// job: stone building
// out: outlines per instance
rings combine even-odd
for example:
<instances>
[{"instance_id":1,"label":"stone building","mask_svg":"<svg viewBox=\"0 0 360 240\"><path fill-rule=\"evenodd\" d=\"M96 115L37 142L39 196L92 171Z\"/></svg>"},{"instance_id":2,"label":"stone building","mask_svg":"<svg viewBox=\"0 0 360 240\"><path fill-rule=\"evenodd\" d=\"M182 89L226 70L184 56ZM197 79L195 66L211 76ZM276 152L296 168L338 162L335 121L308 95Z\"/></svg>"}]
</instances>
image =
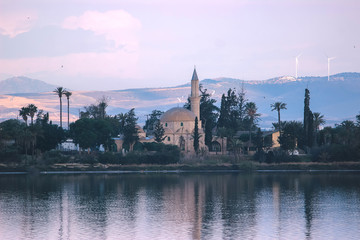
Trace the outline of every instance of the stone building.
<instances>
[{"instance_id":1,"label":"stone building","mask_svg":"<svg viewBox=\"0 0 360 240\"><path fill-rule=\"evenodd\" d=\"M206 148L204 141L204 137L205 135L201 126L200 115L200 103L199 84L199 80L197 74L196 69L194 69L191 81L191 94L190 96L191 110L179 107L172 108L163 114L160 119L164 129L166 138L164 139L163 143L168 144L177 145L182 151L190 153L194 153L193 141L193 137L195 125L195 118L198 117L198 125L200 137L199 142L199 149ZM154 137L145 137L145 132L137 125L139 138L139 142L154 142ZM117 146L117 151L122 151L123 147L123 139L121 135L120 137L114 139Z\"/></svg>"},{"instance_id":2,"label":"stone building","mask_svg":"<svg viewBox=\"0 0 360 240\"><path fill-rule=\"evenodd\" d=\"M164 113L161 117L160 120L164 128L166 137L164 141L165 144L171 144L179 146L181 150L189 153L194 152L193 141L193 137L195 125L195 118L198 117L198 125L200 137L199 142L199 149L205 148L204 137L205 135L201 127L200 114L200 104L199 85L199 81L196 70L195 68L191 80L191 91L190 100L191 110L179 107L172 108Z\"/></svg>"}]
</instances>

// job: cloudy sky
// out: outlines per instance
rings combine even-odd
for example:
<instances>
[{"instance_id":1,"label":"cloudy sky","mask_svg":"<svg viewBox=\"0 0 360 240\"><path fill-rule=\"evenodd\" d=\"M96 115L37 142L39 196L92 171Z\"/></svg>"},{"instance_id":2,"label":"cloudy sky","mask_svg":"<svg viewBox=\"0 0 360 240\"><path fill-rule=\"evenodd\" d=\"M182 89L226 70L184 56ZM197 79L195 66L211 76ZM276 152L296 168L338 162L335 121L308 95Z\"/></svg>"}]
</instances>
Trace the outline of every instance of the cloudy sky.
<instances>
[{"instance_id":1,"label":"cloudy sky","mask_svg":"<svg viewBox=\"0 0 360 240\"><path fill-rule=\"evenodd\" d=\"M189 81L195 64L200 79L222 77L229 77L250 80L262 80L278 76L295 75L295 57L301 54L299 58L298 72L299 76L327 76L327 57L336 57L331 62L331 73L354 71L360 72L360 0L212 0L42 0L0 0L0 80L14 76L25 76L45 81L49 83L75 90L102 90L149 87L175 86Z\"/></svg>"}]
</instances>

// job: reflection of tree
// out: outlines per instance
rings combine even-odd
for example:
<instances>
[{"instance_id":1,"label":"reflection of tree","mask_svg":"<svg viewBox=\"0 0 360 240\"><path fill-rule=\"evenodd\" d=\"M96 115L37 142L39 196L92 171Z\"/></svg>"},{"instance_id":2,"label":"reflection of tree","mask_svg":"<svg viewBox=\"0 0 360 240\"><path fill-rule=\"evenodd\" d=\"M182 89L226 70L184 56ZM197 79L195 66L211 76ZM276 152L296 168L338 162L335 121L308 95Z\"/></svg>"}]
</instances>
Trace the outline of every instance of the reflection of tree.
<instances>
[{"instance_id":1,"label":"reflection of tree","mask_svg":"<svg viewBox=\"0 0 360 240\"><path fill-rule=\"evenodd\" d=\"M359 198L358 173L335 174L272 173L259 174L231 173L215 173L149 174L89 174L67 175L13 176L0 176L0 224L5 220L14 225L12 229L20 229L11 233L1 233L4 239L11 235L15 239L45 239L49 238L66 239L74 239L78 237L99 239L114 238L136 239L142 237L158 239L167 239L169 230L173 239L247 239L261 236L286 239L293 238L314 238L314 232L323 231L323 226L314 227L314 221L319 220L322 213L329 214L328 207L341 207L342 205L335 206L338 200L348 198L347 204L357 203ZM335 199L329 196L324 200L329 204L318 204L316 200L320 191L327 186L333 186L326 194L336 193ZM350 217L346 220L353 220L355 216ZM348 225L350 231L354 226Z\"/></svg>"},{"instance_id":2,"label":"reflection of tree","mask_svg":"<svg viewBox=\"0 0 360 240\"><path fill-rule=\"evenodd\" d=\"M306 231L305 233L306 239L312 239L311 236L311 231L313 216L313 210L314 206L313 205L313 200L314 190L312 184L313 184L312 181L307 181L305 182L304 183L304 203L305 221Z\"/></svg>"}]
</instances>

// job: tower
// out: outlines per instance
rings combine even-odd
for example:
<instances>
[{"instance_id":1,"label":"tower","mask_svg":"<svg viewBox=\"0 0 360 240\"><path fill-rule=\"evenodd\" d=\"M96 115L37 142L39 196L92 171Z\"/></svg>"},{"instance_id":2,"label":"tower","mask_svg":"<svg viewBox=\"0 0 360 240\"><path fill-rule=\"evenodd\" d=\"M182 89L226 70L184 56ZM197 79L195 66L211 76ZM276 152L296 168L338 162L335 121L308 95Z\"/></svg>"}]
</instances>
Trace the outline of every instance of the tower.
<instances>
[{"instance_id":1,"label":"tower","mask_svg":"<svg viewBox=\"0 0 360 240\"><path fill-rule=\"evenodd\" d=\"M196 116L198 118L199 128L201 128L200 113L200 105L199 86L199 80L197 75L196 68L194 68L194 70L191 81L191 97L190 95L191 110Z\"/></svg>"}]
</instances>

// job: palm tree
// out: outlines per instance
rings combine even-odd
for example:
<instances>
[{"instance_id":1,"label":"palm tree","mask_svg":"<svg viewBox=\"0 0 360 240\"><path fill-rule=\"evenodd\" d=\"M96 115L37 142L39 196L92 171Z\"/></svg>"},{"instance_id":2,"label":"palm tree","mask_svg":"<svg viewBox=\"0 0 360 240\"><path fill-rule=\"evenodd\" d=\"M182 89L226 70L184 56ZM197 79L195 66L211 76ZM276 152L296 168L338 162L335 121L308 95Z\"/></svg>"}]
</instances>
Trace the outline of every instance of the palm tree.
<instances>
[{"instance_id":1,"label":"palm tree","mask_svg":"<svg viewBox=\"0 0 360 240\"><path fill-rule=\"evenodd\" d=\"M37 108L34 104L30 104L27 106L28 112L29 117L30 115L31 121L31 125L33 125L33 119L35 115L36 111L37 113Z\"/></svg>"},{"instance_id":2,"label":"palm tree","mask_svg":"<svg viewBox=\"0 0 360 240\"><path fill-rule=\"evenodd\" d=\"M325 122L324 115L322 115L318 112L314 112L313 115L314 119L313 117L313 122L315 130L316 131L318 131L320 126L321 125L325 124L326 120Z\"/></svg>"},{"instance_id":3,"label":"palm tree","mask_svg":"<svg viewBox=\"0 0 360 240\"><path fill-rule=\"evenodd\" d=\"M286 107L286 103L280 102L276 102L272 104L271 105L271 109L272 107L271 111L272 111L276 110L278 113L278 125L280 137L281 137L281 125L280 114L280 110L287 109Z\"/></svg>"},{"instance_id":4,"label":"palm tree","mask_svg":"<svg viewBox=\"0 0 360 240\"><path fill-rule=\"evenodd\" d=\"M19 116L21 116L25 122L27 127L28 114L29 110L27 107L22 107L19 111Z\"/></svg>"},{"instance_id":5,"label":"palm tree","mask_svg":"<svg viewBox=\"0 0 360 240\"><path fill-rule=\"evenodd\" d=\"M325 124L324 115L322 115L318 112L314 112L313 115L313 123L315 132L314 136L314 140L315 140L314 142L317 146L317 136L320 126L321 125Z\"/></svg>"},{"instance_id":6,"label":"palm tree","mask_svg":"<svg viewBox=\"0 0 360 240\"><path fill-rule=\"evenodd\" d=\"M246 116L249 120L250 125L249 128L249 141L250 145L252 141L251 135L252 129L256 121L257 122L258 120L260 115L261 114L257 113L257 107L255 103L253 102L248 102L247 104L246 102L245 108Z\"/></svg>"},{"instance_id":7,"label":"palm tree","mask_svg":"<svg viewBox=\"0 0 360 240\"><path fill-rule=\"evenodd\" d=\"M67 98L67 107L68 121L68 130L69 128L69 99L72 94L72 92L66 91L65 90L64 94Z\"/></svg>"},{"instance_id":8,"label":"palm tree","mask_svg":"<svg viewBox=\"0 0 360 240\"><path fill-rule=\"evenodd\" d=\"M57 95L58 95L60 102L60 126L62 129L62 96L66 91L66 89L62 87L57 87L53 92Z\"/></svg>"}]
</instances>

